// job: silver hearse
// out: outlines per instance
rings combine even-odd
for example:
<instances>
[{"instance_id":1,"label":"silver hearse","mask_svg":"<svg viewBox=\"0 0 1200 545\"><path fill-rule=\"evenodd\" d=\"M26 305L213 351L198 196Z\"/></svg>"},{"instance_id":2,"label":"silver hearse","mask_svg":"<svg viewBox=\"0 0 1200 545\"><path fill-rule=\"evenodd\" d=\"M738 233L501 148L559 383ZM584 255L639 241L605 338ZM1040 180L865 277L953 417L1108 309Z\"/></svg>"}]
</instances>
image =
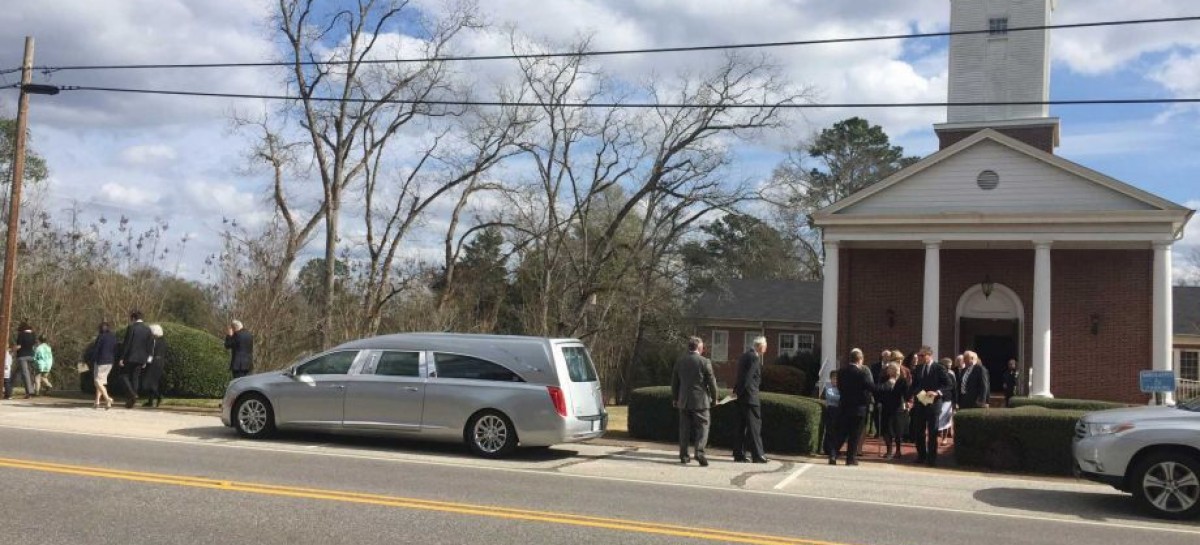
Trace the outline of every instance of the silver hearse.
<instances>
[{"instance_id":1,"label":"silver hearse","mask_svg":"<svg viewBox=\"0 0 1200 545\"><path fill-rule=\"evenodd\" d=\"M503 457L520 447L544 447L559 443L583 441L604 435L607 424L600 385L588 351L580 340L513 336L439 333L407 333L381 336L349 342L278 371L239 378L230 383L222 401L222 422L247 438L265 437L277 429L300 429L369 434L395 434L446 441L464 441L478 456Z\"/></svg>"}]
</instances>

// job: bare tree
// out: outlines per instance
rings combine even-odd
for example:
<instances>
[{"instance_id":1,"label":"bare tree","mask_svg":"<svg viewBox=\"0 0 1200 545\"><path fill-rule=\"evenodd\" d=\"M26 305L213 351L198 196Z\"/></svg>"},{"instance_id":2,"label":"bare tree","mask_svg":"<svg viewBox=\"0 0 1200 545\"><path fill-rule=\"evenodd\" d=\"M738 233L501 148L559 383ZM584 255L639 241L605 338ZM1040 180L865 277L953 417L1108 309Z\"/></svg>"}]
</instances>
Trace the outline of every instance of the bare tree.
<instances>
[{"instance_id":1,"label":"bare tree","mask_svg":"<svg viewBox=\"0 0 1200 545\"><path fill-rule=\"evenodd\" d=\"M352 182L364 176L372 161L392 137L413 120L461 113L450 107L429 102L452 94L445 62L438 61L458 32L477 25L473 4L452 5L444 18L429 20L408 0L357 0L351 9L334 10L315 0L279 0L275 23L285 44L291 82L300 97L291 110L310 139L317 172L321 181L325 224L325 269L321 317L318 334L320 344L327 347L333 340L334 285L339 239L339 222L343 193ZM370 60L400 55L400 50L386 50L379 40L402 26L418 29L416 34L425 37L419 54L424 62L393 64L372 64ZM328 42L333 36L344 36L330 54ZM358 142L362 136L374 132L370 142ZM339 64L322 64L331 59Z\"/></svg>"}]
</instances>

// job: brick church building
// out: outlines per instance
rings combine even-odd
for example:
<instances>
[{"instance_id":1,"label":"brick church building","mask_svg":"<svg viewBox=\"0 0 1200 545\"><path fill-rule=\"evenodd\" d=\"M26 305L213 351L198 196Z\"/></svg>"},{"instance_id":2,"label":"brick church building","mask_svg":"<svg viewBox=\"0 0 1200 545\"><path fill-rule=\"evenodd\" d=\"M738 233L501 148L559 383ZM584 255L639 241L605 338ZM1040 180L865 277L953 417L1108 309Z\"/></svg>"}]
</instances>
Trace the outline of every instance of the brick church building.
<instances>
[{"instance_id":1,"label":"brick church building","mask_svg":"<svg viewBox=\"0 0 1200 545\"><path fill-rule=\"evenodd\" d=\"M1044 104L949 106L946 123L934 125L942 149L910 167L812 215L814 223L822 229L825 255L820 338L823 376L855 346L872 355L889 346L908 352L923 344L933 347L939 358L975 349L994 374L993 383L1010 357L1021 362L1033 396L1145 401L1138 388L1138 371L1172 369L1172 248L1194 211L1053 154L1059 139L1059 122ZM951 30L991 29L987 34L952 35L950 42L949 103L1044 102L1049 96L1049 34L1046 30L1009 32L1008 28L1048 25L1055 0L951 0Z\"/></svg>"}]
</instances>

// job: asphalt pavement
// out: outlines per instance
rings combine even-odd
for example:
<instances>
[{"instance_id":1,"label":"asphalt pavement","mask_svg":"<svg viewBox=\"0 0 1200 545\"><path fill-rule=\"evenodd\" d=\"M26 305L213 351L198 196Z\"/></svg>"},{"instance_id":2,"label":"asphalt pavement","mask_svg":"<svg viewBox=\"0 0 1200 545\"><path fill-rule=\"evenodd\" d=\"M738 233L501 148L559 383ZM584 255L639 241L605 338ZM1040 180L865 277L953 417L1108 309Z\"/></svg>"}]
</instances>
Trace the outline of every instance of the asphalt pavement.
<instances>
[{"instance_id":1,"label":"asphalt pavement","mask_svg":"<svg viewBox=\"0 0 1200 545\"><path fill-rule=\"evenodd\" d=\"M397 542L402 543L710 543L943 544L982 543L1195 544L1200 537L1200 523L1160 521L1139 516L1130 497L1103 486L1070 479L999 476L880 464L832 467L791 460L758 465L714 459L711 467L681 466L672 451L635 444L571 445L521 453L511 460L493 461L471 457L462 446L385 439L290 433L267 441L242 440L213 416L142 410L98 411L72 404L10 402L0 406L0 476L6 485L0 497L8 534L24 543L70 544L325 543Z\"/></svg>"}]
</instances>

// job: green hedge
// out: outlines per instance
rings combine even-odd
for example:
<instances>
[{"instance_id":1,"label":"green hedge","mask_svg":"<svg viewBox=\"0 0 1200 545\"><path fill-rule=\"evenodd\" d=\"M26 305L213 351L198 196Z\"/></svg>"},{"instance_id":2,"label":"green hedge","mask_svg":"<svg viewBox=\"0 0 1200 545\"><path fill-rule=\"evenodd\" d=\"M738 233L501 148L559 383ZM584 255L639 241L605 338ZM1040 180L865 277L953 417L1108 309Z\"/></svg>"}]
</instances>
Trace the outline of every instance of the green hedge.
<instances>
[{"instance_id":1,"label":"green hedge","mask_svg":"<svg viewBox=\"0 0 1200 545\"><path fill-rule=\"evenodd\" d=\"M1016 397L1012 397L1011 402L1012 408L1027 407L1040 407L1059 410L1094 411L1129 407L1130 405L1121 403L1092 400Z\"/></svg>"},{"instance_id":2,"label":"green hedge","mask_svg":"<svg viewBox=\"0 0 1200 545\"><path fill-rule=\"evenodd\" d=\"M771 392L794 395L804 395L806 391L806 377L804 372L796 367L774 364L763 365L761 391L766 392Z\"/></svg>"},{"instance_id":3,"label":"green hedge","mask_svg":"<svg viewBox=\"0 0 1200 545\"><path fill-rule=\"evenodd\" d=\"M814 399L773 393L762 393L761 397L763 422L762 435L765 450L778 453L809 454L818 451L822 403ZM639 388L632 392L629 402L628 417L628 427L631 436L641 439L673 442L678 440L678 410L672 407L670 388L665 386ZM730 403L718 407L711 411L710 444L727 447L732 447L736 420L735 403ZM719 395L724 396L729 392L722 390Z\"/></svg>"},{"instance_id":4,"label":"green hedge","mask_svg":"<svg viewBox=\"0 0 1200 545\"><path fill-rule=\"evenodd\" d=\"M1076 423L1088 410L1050 409L1034 406L1010 409L970 409L957 412L955 416L955 459L961 465L982 467L1000 470L1017 470L1025 472L1070 475L1073 467L1072 442Z\"/></svg>"},{"instance_id":5,"label":"green hedge","mask_svg":"<svg viewBox=\"0 0 1200 545\"><path fill-rule=\"evenodd\" d=\"M222 340L204 331L173 323L161 323L168 349L168 363L164 371L162 390L164 395L176 397L221 398L231 378L228 368L229 357ZM114 368L109 377L110 394L116 397L124 394L119 385L118 371ZM81 386L85 392L94 392L90 372L83 377ZM125 328L116 332L118 343L124 339Z\"/></svg>"}]
</instances>

